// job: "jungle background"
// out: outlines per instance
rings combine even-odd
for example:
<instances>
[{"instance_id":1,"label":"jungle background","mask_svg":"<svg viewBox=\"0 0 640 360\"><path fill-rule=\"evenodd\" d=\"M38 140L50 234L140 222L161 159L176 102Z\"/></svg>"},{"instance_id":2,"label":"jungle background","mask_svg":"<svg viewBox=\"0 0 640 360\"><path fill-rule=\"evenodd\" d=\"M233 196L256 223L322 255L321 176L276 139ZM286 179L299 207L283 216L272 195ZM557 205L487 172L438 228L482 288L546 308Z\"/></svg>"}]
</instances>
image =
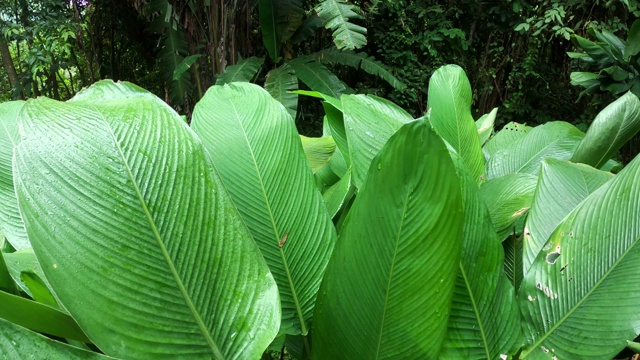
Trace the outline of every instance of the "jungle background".
<instances>
[{"instance_id":1,"label":"jungle background","mask_svg":"<svg viewBox=\"0 0 640 360\"><path fill-rule=\"evenodd\" d=\"M477 1L473 0L384 0L352 1L341 8L351 11L350 22L360 27L363 36L354 48L340 44L318 17L319 1L300 0L0 0L0 53L3 69L0 73L0 101L44 96L62 100L69 99L80 90L101 79L127 80L152 91L172 106L189 121L194 105L228 68L247 59L264 58L258 64L244 61L243 66L261 66L253 81L263 85L270 72L295 58L314 59L322 63L345 84L345 92L370 93L390 99L414 115L419 116L427 110L427 83L432 72L443 64L454 63L464 68L472 84L475 118L499 106L497 128L511 121L533 125L553 120L569 121L584 130L599 111L623 92L600 86L583 93L584 87L572 85L571 73L577 71L603 71L566 53L581 51L572 40L572 34L594 40L593 31L606 31L625 39L633 22L640 17L640 6L637 0L582 1L572 0L527 1L523 0ZM316 101L300 96L295 114L300 133L316 135L321 132L323 110ZM297 30L288 39L279 38L277 49L266 48L274 42L264 38L263 26L276 26ZM638 153L637 138L622 151L623 161ZM277 10L286 9L287 17L276 19ZM378 69L365 71L365 63ZM363 60L354 65L356 56Z\"/></svg>"}]
</instances>

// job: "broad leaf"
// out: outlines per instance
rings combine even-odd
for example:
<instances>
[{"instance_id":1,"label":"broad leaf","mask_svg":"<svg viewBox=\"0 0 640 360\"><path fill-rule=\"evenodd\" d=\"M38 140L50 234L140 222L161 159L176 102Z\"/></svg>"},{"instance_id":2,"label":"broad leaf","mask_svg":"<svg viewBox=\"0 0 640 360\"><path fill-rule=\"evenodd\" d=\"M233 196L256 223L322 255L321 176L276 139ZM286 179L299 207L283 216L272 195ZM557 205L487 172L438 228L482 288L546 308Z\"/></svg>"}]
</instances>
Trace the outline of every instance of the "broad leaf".
<instances>
[{"instance_id":1,"label":"broad leaf","mask_svg":"<svg viewBox=\"0 0 640 360\"><path fill-rule=\"evenodd\" d=\"M533 175L537 175L539 171L541 162L546 158L553 158L563 160L568 160L573 154L584 134L574 126L568 123L562 122L550 122L536 127L519 140L504 149L497 152L492 156L487 164L487 179L495 178L514 173L524 173Z\"/></svg>"},{"instance_id":2,"label":"broad leaf","mask_svg":"<svg viewBox=\"0 0 640 360\"><path fill-rule=\"evenodd\" d=\"M484 145L485 143L490 137L493 133L495 120L498 112L498 108L494 108L491 112L486 114L482 116L476 121L476 125L481 145Z\"/></svg>"},{"instance_id":3,"label":"broad leaf","mask_svg":"<svg viewBox=\"0 0 640 360\"><path fill-rule=\"evenodd\" d=\"M0 251L0 291L5 292L10 294L19 295L18 288L9 270L4 259L4 254Z\"/></svg>"},{"instance_id":4,"label":"broad leaf","mask_svg":"<svg viewBox=\"0 0 640 360\"><path fill-rule=\"evenodd\" d=\"M637 19L632 25L629 31L626 43L626 47L624 51L624 57L625 61L629 61L633 57L639 53L640 53L640 19Z\"/></svg>"},{"instance_id":5,"label":"broad leaf","mask_svg":"<svg viewBox=\"0 0 640 360\"><path fill-rule=\"evenodd\" d=\"M537 177L532 175L514 173L486 181L480 188L480 197L489 210L490 218L501 242L512 232L512 226L527 213L531 205L534 192L536 187Z\"/></svg>"},{"instance_id":6,"label":"broad leaf","mask_svg":"<svg viewBox=\"0 0 640 360\"><path fill-rule=\"evenodd\" d=\"M174 71L173 76L173 80L179 80L188 69L201 57L202 57L202 54L197 54L195 55L187 56L187 57L183 59L181 63L179 64L178 65Z\"/></svg>"},{"instance_id":7,"label":"broad leaf","mask_svg":"<svg viewBox=\"0 0 640 360\"><path fill-rule=\"evenodd\" d=\"M359 25L352 23L351 20L365 18L359 13L360 9L355 5L350 4L348 0L322 0L315 8L316 13L323 21L325 28L333 30L334 43L338 49L354 50L362 47L366 45L367 41L366 37L367 29Z\"/></svg>"},{"instance_id":8,"label":"broad leaf","mask_svg":"<svg viewBox=\"0 0 640 360\"><path fill-rule=\"evenodd\" d=\"M640 273L636 270L640 258L640 156L633 161L618 175L594 192L566 217L553 233L543 250L534 261L521 286L520 298L523 317L526 321L526 336L530 341L520 358L597 359L610 359L625 346L625 339L634 339L640 326L640 319L637 315L637 306L640 301Z\"/></svg>"},{"instance_id":9,"label":"broad leaf","mask_svg":"<svg viewBox=\"0 0 640 360\"><path fill-rule=\"evenodd\" d=\"M424 121L406 124L387 143L375 159L364 185L352 206L323 281L314 317L313 340L314 359L340 359L437 358L444 338L460 255L462 223L462 205L459 185L454 166L443 142Z\"/></svg>"},{"instance_id":10,"label":"broad leaf","mask_svg":"<svg viewBox=\"0 0 640 360\"><path fill-rule=\"evenodd\" d=\"M259 0L259 7L260 29L261 30L264 44L271 58L276 64L281 60L280 51L282 44L287 41L301 24L304 13L302 7L302 0Z\"/></svg>"},{"instance_id":11,"label":"broad leaf","mask_svg":"<svg viewBox=\"0 0 640 360\"><path fill-rule=\"evenodd\" d=\"M19 141L17 118L24 104L24 101L13 101L0 104L0 122L2 126L0 133L0 205L0 231L11 245L17 250L30 248L30 244L19 211L14 187L12 166L13 150Z\"/></svg>"},{"instance_id":12,"label":"broad leaf","mask_svg":"<svg viewBox=\"0 0 640 360\"><path fill-rule=\"evenodd\" d=\"M472 93L470 83L461 67L454 65L448 65L440 68L431 76L428 92L428 107L430 111L430 122L439 135L451 145L460 156L474 178L479 182L484 172L484 159L476 125L471 114Z\"/></svg>"},{"instance_id":13,"label":"broad leaf","mask_svg":"<svg viewBox=\"0 0 640 360\"><path fill-rule=\"evenodd\" d=\"M216 85L221 85L236 82L250 82L256 75L264 63L264 58L258 57L250 57L238 61L237 64L229 66L216 78Z\"/></svg>"},{"instance_id":14,"label":"broad leaf","mask_svg":"<svg viewBox=\"0 0 640 360\"><path fill-rule=\"evenodd\" d=\"M351 160L352 176L355 187L360 189L364 183L372 160L391 136L404 124L413 121L413 117L405 111L390 101L370 95L346 95L342 97L344 120L349 147L349 156Z\"/></svg>"},{"instance_id":15,"label":"broad leaf","mask_svg":"<svg viewBox=\"0 0 640 360\"><path fill-rule=\"evenodd\" d=\"M300 138L305 155L313 173L315 174L319 169L326 165L327 165L335 151L336 145L331 136L327 137L315 138L308 137L301 135Z\"/></svg>"},{"instance_id":16,"label":"broad leaf","mask_svg":"<svg viewBox=\"0 0 640 360\"><path fill-rule=\"evenodd\" d=\"M329 214L333 219L336 215L347 201L351 198L355 189L352 184L351 172L347 170L347 173L337 182L323 192L323 198Z\"/></svg>"},{"instance_id":17,"label":"broad leaf","mask_svg":"<svg viewBox=\"0 0 640 360\"><path fill-rule=\"evenodd\" d=\"M40 279L44 281L47 288L51 288L42 270L42 268L38 262L32 249L26 249L16 252L3 254L3 256L9 271L16 284L26 293L33 298L30 288L22 281L21 274L24 272L32 272L37 275Z\"/></svg>"},{"instance_id":18,"label":"broad leaf","mask_svg":"<svg viewBox=\"0 0 640 360\"><path fill-rule=\"evenodd\" d=\"M613 177L610 173L600 171L585 165L551 159L543 161L533 201L525 229L524 248L524 270L525 274L555 229L569 213L593 192Z\"/></svg>"},{"instance_id":19,"label":"broad leaf","mask_svg":"<svg viewBox=\"0 0 640 360\"><path fill-rule=\"evenodd\" d=\"M82 360L86 359L91 360L105 360L113 358L96 353L84 350L56 341L50 339L39 334L1 319L0 320L0 355L7 359L37 359L60 360L78 359Z\"/></svg>"},{"instance_id":20,"label":"broad leaf","mask_svg":"<svg viewBox=\"0 0 640 360\"><path fill-rule=\"evenodd\" d=\"M403 83L391 73L389 68L382 63L376 60L373 56L368 56L365 52L357 53L353 51L341 51L335 48L331 48L310 55L319 62L329 64L337 64L349 66L354 68L357 70L363 70L369 74L377 76L389 83L393 87L398 90L403 90L407 86Z\"/></svg>"},{"instance_id":21,"label":"broad leaf","mask_svg":"<svg viewBox=\"0 0 640 360\"><path fill-rule=\"evenodd\" d=\"M307 56L300 56L288 63L294 70L297 77L311 89L320 93L336 98L340 98L341 95L346 92L346 85L341 81L328 69L320 63Z\"/></svg>"},{"instance_id":22,"label":"broad leaf","mask_svg":"<svg viewBox=\"0 0 640 360\"><path fill-rule=\"evenodd\" d=\"M618 150L640 130L640 100L634 93L629 92L609 105L597 115L575 152L571 160L574 162L579 162L587 164L597 168L601 167L612 157L616 154Z\"/></svg>"},{"instance_id":23,"label":"broad leaf","mask_svg":"<svg viewBox=\"0 0 640 360\"><path fill-rule=\"evenodd\" d=\"M490 158L497 152L507 148L530 132L534 128L514 122L511 122L506 125L492 137L487 141L483 148L483 152L486 158Z\"/></svg>"},{"instance_id":24,"label":"broad leaf","mask_svg":"<svg viewBox=\"0 0 640 360\"><path fill-rule=\"evenodd\" d=\"M23 135L16 152L14 167L19 204L32 245L57 296L93 342L106 354L135 359L187 356L194 359L258 358L277 333L280 314L275 282L198 139L174 111L153 95L133 85L103 81L82 92L72 102L62 103L42 98L26 103L21 116Z\"/></svg>"},{"instance_id":25,"label":"broad leaf","mask_svg":"<svg viewBox=\"0 0 640 360\"><path fill-rule=\"evenodd\" d=\"M336 239L336 234L320 194L314 183L313 175L306 160L294 122L281 105L259 86L243 83L236 83L225 87L213 86L196 106L192 122L193 129L199 135L212 158L215 166L268 264L278 284L282 303L282 332L289 334L307 334L320 282Z\"/></svg>"},{"instance_id":26,"label":"broad leaf","mask_svg":"<svg viewBox=\"0 0 640 360\"><path fill-rule=\"evenodd\" d=\"M290 92L298 89L298 80L292 68L287 64L283 65L270 71L266 76L264 88L272 97L280 102L287 110L293 119L296 119L298 100L298 95Z\"/></svg>"},{"instance_id":27,"label":"broad leaf","mask_svg":"<svg viewBox=\"0 0 640 360\"><path fill-rule=\"evenodd\" d=\"M503 246L505 255L504 266L504 271L512 286L517 290L522 282L524 274L523 255L524 247L523 245L526 234L519 235L513 234L503 241Z\"/></svg>"},{"instance_id":28,"label":"broad leaf","mask_svg":"<svg viewBox=\"0 0 640 360\"><path fill-rule=\"evenodd\" d=\"M456 154L455 158L462 188L463 210L463 232L462 251L447 331L440 359L497 359L502 355L515 353L522 340L520 321L514 290L503 273L503 249L490 220L488 211L481 199L475 181L464 167L461 160Z\"/></svg>"}]
</instances>

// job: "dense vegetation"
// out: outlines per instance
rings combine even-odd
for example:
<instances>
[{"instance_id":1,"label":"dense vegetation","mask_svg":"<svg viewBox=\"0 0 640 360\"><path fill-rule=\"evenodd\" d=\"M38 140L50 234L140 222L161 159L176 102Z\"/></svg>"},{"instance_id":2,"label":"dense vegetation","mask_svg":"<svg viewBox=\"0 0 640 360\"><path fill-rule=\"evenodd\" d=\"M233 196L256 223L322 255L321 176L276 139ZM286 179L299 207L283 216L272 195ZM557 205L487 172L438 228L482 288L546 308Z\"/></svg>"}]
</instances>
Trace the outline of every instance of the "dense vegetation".
<instances>
[{"instance_id":1,"label":"dense vegetation","mask_svg":"<svg viewBox=\"0 0 640 360\"><path fill-rule=\"evenodd\" d=\"M629 148L640 130L640 14L636 1L507 1L497 4L468 1L254 1L41 1L14 0L0 3L2 82L8 90L0 110L0 358L120 359L610 359L627 347L638 352L640 285L640 159Z\"/></svg>"}]
</instances>

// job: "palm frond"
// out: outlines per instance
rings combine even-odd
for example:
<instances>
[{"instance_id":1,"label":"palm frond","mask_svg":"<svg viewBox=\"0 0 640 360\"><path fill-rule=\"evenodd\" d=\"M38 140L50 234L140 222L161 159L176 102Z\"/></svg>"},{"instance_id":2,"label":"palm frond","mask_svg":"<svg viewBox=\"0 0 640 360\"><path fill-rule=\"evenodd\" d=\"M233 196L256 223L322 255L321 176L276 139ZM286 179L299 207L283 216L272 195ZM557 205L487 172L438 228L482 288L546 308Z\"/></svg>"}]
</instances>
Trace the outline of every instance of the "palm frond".
<instances>
[{"instance_id":1,"label":"palm frond","mask_svg":"<svg viewBox=\"0 0 640 360\"><path fill-rule=\"evenodd\" d=\"M324 0L317 5L315 10L318 15L323 21L325 28L332 30L335 45L339 49L345 49L352 50L363 47L367 42L366 36L367 30L365 27L349 22L353 19L361 19L364 17L359 13L360 9L356 6L351 4L346 0Z\"/></svg>"}]
</instances>

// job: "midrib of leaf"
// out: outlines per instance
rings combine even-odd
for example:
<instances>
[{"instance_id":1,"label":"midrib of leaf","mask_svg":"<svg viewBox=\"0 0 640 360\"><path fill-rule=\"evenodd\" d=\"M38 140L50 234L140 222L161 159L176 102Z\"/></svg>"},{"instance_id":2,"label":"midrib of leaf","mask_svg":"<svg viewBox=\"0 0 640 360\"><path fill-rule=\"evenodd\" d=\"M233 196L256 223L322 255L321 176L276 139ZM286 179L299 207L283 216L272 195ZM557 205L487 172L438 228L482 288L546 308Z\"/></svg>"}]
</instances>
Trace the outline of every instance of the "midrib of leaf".
<instances>
[{"instance_id":1,"label":"midrib of leaf","mask_svg":"<svg viewBox=\"0 0 640 360\"><path fill-rule=\"evenodd\" d=\"M466 272L461 261L459 264L460 271L462 275L467 289L469 293L469 297L471 301L474 313L476 317L478 323L486 356L487 359L491 359L490 351L487 346L487 339L483 323L481 319L477 304L475 300L475 297L470 285ZM514 265L514 275L513 277L515 282L515 262Z\"/></svg>"},{"instance_id":2,"label":"midrib of leaf","mask_svg":"<svg viewBox=\"0 0 640 360\"><path fill-rule=\"evenodd\" d=\"M514 172L518 173L528 165L539 155L544 151L552 146L558 144L561 140L565 140L563 139L556 139L556 140L548 144L541 149L532 156L519 168Z\"/></svg>"},{"instance_id":3,"label":"midrib of leaf","mask_svg":"<svg viewBox=\"0 0 640 360\"><path fill-rule=\"evenodd\" d=\"M621 123L616 132L616 134L613 141L611 142L610 142L609 146L605 152L602 152L602 155L598 161L595 165L600 164L600 162L604 159L606 155L613 147L613 146L618 139L622 128L623 126L623 124Z\"/></svg>"},{"instance_id":4,"label":"midrib of leaf","mask_svg":"<svg viewBox=\"0 0 640 360\"><path fill-rule=\"evenodd\" d=\"M349 46L351 46L355 47L355 42L352 35L351 34L351 30L349 30L347 25L348 23L346 16L342 13L340 6L340 3L336 0L328 0L333 3L339 15L340 16L336 16L340 19L341 23L342 24L338 27L341 27L346 30L347 36L349 40ZM349 4L345 4L346 7Z\"/></svg>"},{"instance_id":5,"label":"midrib of leaf","mask_svg":"<svg viewBox=\"0 0 640 360\"><path fill-rule=\"evenodd\" d=\"M103 116L103 120L109 130L109 133L123 163L133 187L154 235L156 241L160 248L162 254L178 287L202 334L213 353L216 359L224 359L224 358L217 345L211 336L208 330L195 307L172 261L164 244L146 203L143 197L139 187L120 145L111 127L102 114L97 109L95 110Z\"/></svg>"},{"instance_id":6,"label":"midrib of leaf","mask_svg":"<svg viewBox=\"0 0 640 360\"><path fill-rule=\"evenodd\" d=\"M318 81L325 85L332 92L331 96L337 99L341 97L337 94L336 94L331 86L329 86L327 82L325 82L323 78L317 75L317 73L310 68L305 61L300 61L300 66L305 66L310 73L315 77L319 80Z\"/></svg>"},{"instance_id":7,"label":"midrib of leaf","mask_svg":"<svg viewBox=\"0 0 640 360\"><path fill-rule=\"evenodd\" d=\"M383 309L382 317L380 327L377 346L376 353L374 358L377 359L379 358L380 349L382 340L382 337L385 321L387 305L389 297L389 293L391 286L391 281L393 274L395 266L397 253L400 240L400 235L402 231L404 225L405 215L407 210L409 195L412 190L406 192L402 214L402 215L396 238L394 252L388 278Z\"/></svg>"},{"instance_id":8,"label":"midrib of leaf","mask_svg":"<svg viewBox=\"0 0 640 360\"><path fill-rule=\"evenodd\" d=\"M615 269L618 265L626 256L637 244L640 238L637 238L632 245L627 248L605 274L594 285L567 313L546 332L543 337L539 338L530 348L522 352L521 358L525 358L527 356L533 351L551 335L557 328L561 326L564 321L578 309L601 284Z\"/></svg>"},{"instance_id":9,"label":"midrib of leaf","mask_svg":"<svg viewBox=\"0 0 640 360\"><path fill-rule=\"evenodd\" d=\"M275 236L276 245L278 245L281 236L275 222L270 202L267 196L263 178L255 156L254 150L250 141L247 135L246 130L237 110L235 104L231 104L239 124L242 130L245 140L250 151L251 155L259 180L262 193L264 199ZM293 282L287 259L281 246L278 246L280 255L283 263L296 308L301 327L302 336L307 336L308 331L305 325L303 314L297 294L297 292Z\"/></svg>"}]
</instances>

